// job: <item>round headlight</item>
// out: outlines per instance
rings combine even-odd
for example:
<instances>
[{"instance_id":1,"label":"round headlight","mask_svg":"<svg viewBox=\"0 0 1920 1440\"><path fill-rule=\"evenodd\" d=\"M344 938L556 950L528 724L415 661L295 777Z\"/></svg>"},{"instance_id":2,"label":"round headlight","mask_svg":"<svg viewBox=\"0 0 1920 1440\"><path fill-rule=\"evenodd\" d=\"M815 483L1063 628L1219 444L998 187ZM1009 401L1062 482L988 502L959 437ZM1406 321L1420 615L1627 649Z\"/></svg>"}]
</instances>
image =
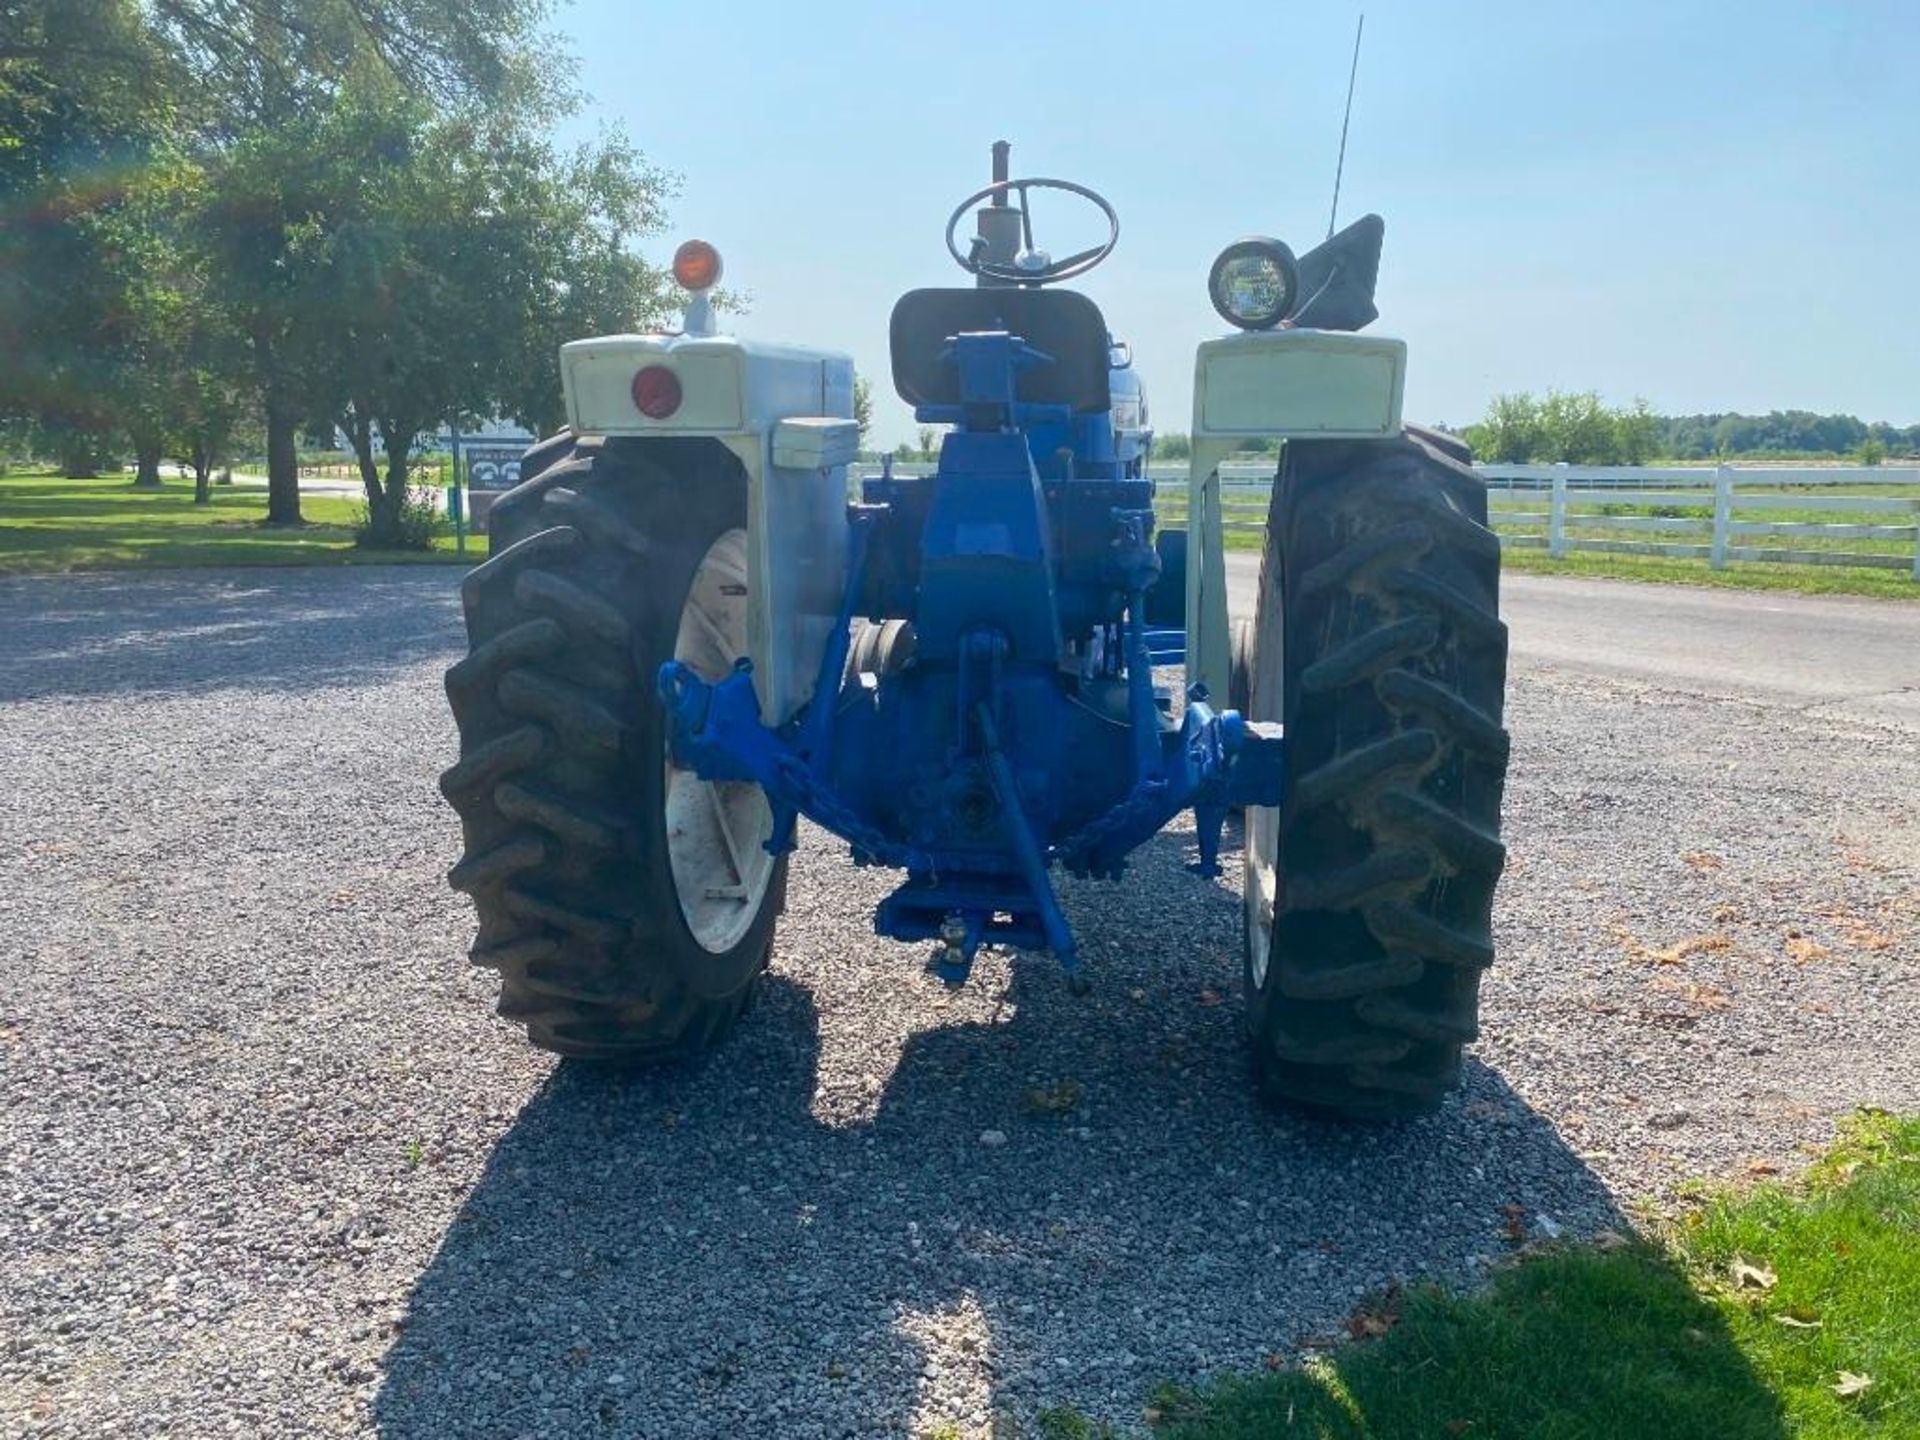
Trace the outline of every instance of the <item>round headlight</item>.
<instances>
[{"instance_id":1,"label":"round headlight","mask_svg":"<svg viewBox=\"0 0 1920 1440\"><path fill-rule=\"evenodd\" d=\"M1237 327L1250 330L1272 329L1291 313L1298 299L1299 280L1296 259L1288 246L1275 238L1251 237L1228 246L1214 261L1208 279L1209 294L1217 313Z\"/></svg>"}]
</instances>

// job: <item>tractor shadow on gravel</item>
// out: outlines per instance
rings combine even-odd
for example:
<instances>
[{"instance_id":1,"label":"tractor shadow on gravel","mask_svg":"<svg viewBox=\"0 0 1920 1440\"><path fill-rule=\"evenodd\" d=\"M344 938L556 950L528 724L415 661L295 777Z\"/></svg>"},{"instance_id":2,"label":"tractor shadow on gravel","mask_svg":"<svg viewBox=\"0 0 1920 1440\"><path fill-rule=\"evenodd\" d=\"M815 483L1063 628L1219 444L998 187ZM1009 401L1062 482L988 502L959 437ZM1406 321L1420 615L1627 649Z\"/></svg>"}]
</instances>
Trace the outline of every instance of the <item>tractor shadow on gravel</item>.
<instances>
[{"instance_id":1,"label":"tractor shadow on gravel","mask_svg":"<svg viewBox=\"0 0 1920 1440\"><path fill-rule=\"evenodd\" d=\"M747 1433L807 1436L898 1434L948 1418L970 1435L997 1409L1028 1419L1039 1406L1066 1405L1133 1425L1154 1383L1259 1366L1266 1355L1339 1333L1364 1296L1400 1281L1473 1282L1527 1230L1626 1228L1601 1182L1496 1072L1476 1062L1439 1115L1394 1127L1351 1129L1263 1112L1251 1096L1240 1035L1238 893L1179 874L1191 837L1174 831L1148 847L1130 884L1066 892L1099 982L1091 998L1071 998L1050 962L1020 960L975 979L1008 991L999 1018L913 1032L875 1103L851 1124L821 1120L822 1029L805 958L780 959L744 1029L706 1066L623 1078L561 1066L519 1117L413 1292L409 1322L389 1353L375 1414L387 1436L550 1434L712 1435L754 1421Z\"/></svg>"},{"instance_id":2,"label":"tractor shadow on gravel","mask_svg":"<svg viewBox=\"0 0 1920 1440\"><path fill-rule=\"evenodd\" d=\"M256 568L84 574L0 579L0 594L45 598L17 606L34 612L30 623L15 627L0 643L6 677L0 699L83 697L236 688L282 693L364 685L432 659L452 659L459 653L460 613L458 575L441 566L353 566L326 568ZM357 629L379 641L342 644L342 632Z\"/></svg>"}]
</instances>

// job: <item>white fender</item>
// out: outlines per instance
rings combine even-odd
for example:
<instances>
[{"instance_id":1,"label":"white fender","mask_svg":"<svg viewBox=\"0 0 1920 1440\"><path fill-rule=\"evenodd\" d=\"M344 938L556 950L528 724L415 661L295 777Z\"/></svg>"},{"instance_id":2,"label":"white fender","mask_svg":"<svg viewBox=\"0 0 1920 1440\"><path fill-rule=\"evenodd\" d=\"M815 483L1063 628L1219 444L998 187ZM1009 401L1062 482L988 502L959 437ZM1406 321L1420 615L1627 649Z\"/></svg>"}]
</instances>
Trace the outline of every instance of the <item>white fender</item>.
<instances>
[{"instance_id":1,"label":"white fender","mask_svg":"<svg viewBox=\"0 0 1920 1440\"><path fill-rule=\"evenodd\" d=\"M1202 342L1196 353L1189 483L1186 620L1188 684L1202 683L1224 704L1231 662L1219 474L1219 465L1250 439L1356 439L1389 437L1400 432L1407 346L1396 338L1306 329L1280 329L1237 333Z\"/></svg>"},{"instance_id":2,"label":"white fender","mask_svg":"<svg viewBox=\"0 0 1920 1440\"><path fill-rule=\"evenodd\" d=\"M749 655L765 724L783 724L810 696L846 584L848 467L857 455L858 427L853 418L853 365L845 354L707 334L633 334L581 340L563 346L560 355L567 414L576 434L641 437L709 437L723 444L740 460L749 484ZM669 369L680 383L681 401L673 414L657 419L642 413L633 399L634 376L651 365Z\"/></svg>"}]
</instances>

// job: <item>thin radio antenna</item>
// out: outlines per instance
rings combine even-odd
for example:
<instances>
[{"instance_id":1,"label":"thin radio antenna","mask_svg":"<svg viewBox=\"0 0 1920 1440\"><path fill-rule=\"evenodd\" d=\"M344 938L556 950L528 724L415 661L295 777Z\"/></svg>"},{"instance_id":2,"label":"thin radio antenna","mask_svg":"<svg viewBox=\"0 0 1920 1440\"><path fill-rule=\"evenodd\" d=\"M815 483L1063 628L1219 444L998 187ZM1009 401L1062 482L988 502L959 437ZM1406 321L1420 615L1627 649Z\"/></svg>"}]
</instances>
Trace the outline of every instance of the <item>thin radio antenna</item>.
<instances>
[{"instance_id":1,"label":"thin radio antenna","mask_svg":"<svg viewBox=\"0 0 1920 1440\"><path fill-rule=\"evenodd\" d=\"M1328 237L1333 235L1335 228L1353 98L1364 25L1364 13L1360 14L1357 26L1341 136L1332 203L1329 220Z\"/></svg>"}]
</instances>

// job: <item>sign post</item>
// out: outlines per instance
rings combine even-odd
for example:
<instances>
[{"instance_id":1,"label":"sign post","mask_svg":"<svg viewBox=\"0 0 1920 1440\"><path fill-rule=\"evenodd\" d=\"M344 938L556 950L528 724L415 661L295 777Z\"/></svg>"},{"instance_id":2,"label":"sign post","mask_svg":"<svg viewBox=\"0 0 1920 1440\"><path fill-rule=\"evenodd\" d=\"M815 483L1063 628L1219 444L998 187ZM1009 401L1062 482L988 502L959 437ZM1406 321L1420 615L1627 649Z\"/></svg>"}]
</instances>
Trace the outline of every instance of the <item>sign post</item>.
<instances>
[{"instance_id":1,"label":"sign post","mask_svg":"<svg viewBox=\"0 0 1920 1440\"><path fill-rule=\"evenodd\" d=\"M450 427L451 470L447 495L448 508L456 530L456 553L464 556L466 549L465 521L460 464L460 434L458 430Z\"/></svg>"}]
</instances>

